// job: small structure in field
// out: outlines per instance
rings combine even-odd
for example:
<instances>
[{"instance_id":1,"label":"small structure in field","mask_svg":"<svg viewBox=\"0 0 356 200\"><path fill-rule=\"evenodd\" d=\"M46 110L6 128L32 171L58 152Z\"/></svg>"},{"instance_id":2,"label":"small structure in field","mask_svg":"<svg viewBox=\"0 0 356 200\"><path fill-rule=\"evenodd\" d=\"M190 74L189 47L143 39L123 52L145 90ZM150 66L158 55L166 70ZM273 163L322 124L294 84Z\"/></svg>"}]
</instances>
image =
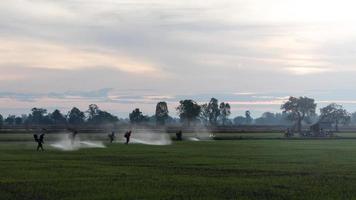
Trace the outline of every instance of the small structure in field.
<instances>
[{"instance_id":1,"label":"small structure in field","mask_svg":"<svg viewBox=\"0 0 356 200\"><path fill-rule=\"evenodd\" d=\"M328 122L320 122L320 121L310 126L310 136L319 137L324 137L333 136L333 131L332 133L333 128L332 123Z\"/></svg>"}]
</instances>

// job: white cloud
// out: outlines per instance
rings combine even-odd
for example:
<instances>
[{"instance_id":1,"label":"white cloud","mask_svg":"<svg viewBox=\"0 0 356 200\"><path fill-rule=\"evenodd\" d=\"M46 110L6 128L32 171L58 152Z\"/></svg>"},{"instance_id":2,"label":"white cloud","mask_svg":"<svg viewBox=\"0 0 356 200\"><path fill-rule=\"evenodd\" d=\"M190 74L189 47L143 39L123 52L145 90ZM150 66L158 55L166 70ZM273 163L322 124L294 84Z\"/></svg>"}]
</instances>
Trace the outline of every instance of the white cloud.
<instances>
[{"instance_id":1,"label":"white cloud","mask_svg":"<svg viewBox=\"0 0 356 200\"><path fill-rule=\"evenodd\" d=\"M62 69L63 70L77 70L82 68L105 67L114 68L124 72L151 75L158 75L163 73L158 68L153 65L141 60L129 57L119 53L106 50L84 48L86 47L77 48L73 46L69 46L64 44L56 44L48 42L44 42L39 40L29 40L16 38L0 39L1 46L0 47L0 67L13 66L11 65L35 68Z\"/></svg>"},{"instance_id":2,"label":"white cloud","mask_svg":"<svg viewBox=\"0 0 356 200\"><path fill-rule=\"evenodd\" d=\"M355 76L356 29L354 25L356 21L355 2L347 0L334 1L308 0L204 0L193 1L137 0L130 1L124 0L2 0L0 4L0 66L2 70L0 90L44 91L83 90L93 90L106 87L120 89L152 89L155 94L139 101L153 102L157 99L170 99L165 95L208 93L214 92L231 93L238 91L254 91L250 93L236 93L238 97L245 97L253 93L271 96L268 92L291 91L302 95L306 88L313 90L324 90L326 76L329 89L353 88L356 83Z\"/></svg>"},{"instance_id":3,"label":"white cloud","mask_svg":"<svg viewBox=\"0 0 356 200\"><path fill-rule=\"evenodd\" d=\"M313 74L317 74L333 71L333 70L326 68L310 67L291 67L286 69L297 75L304 75Z\"/></svg>"}]
</instances>

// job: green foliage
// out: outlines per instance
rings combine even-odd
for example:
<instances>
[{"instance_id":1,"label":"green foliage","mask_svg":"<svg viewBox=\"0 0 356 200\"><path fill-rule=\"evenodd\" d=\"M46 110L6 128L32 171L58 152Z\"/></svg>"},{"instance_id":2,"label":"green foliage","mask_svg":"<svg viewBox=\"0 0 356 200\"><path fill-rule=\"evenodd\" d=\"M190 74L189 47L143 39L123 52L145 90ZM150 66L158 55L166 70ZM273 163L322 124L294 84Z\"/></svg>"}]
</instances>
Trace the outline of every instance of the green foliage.
<instances>
[{"instance_id":1,"label":"green foliage","mask_svg":"<svg viewBox=\"0 0 356 200\"><path fill-rule=\"evenodd\" d=\"M56 125L63 125L67 123L67 120L63 114L62 116L62 113L57 109L51 113L50 116L52 123Z\"/></svg>"},{"instance_id":2,"label":"green foliage","mask_svg":"<svg viewBox=\"0 0 356 200\"><path fill-rule=\"evenodd\" d=\"M205 125L206 125L210 124L209 119L209 113L208 104L206 103L204 104L202 104L201 107L201 112L199 116L200 121Z\"/></svg>"},{"instance_id":3,"label":"green foliage","mask_svg":"<svg viewBox=\"0 0 356 200\"><path fill-rule=\"evenodd\" d=\"M211 99L208 105L207 106L207 110L209 118L209 123L212 125L217 125L217 122L219 115L220 117L221 111L219 108L218 100L214 98L211 98Z\"/></svg>"},{"instance_id":4,"label":"green foliage","mask_svg":"<svg viewBox=\"0 0 356 200\"><path fill-rule=\"evenodd\" d=\"M27 123L37 125L51 124L51 120L49 116L47 114L47 110L42 108L32 108L31 110L31 114L28 116Z\"/></svg>"},{"instance_id":5,"label":"green foliage","mask_svg":"<svg viewBox=\"0 0 356 200\"><path fill-rule=\"evenodd\" d=\"M288 114L284 113L278 113L264 112L261 117L256 119L255 120L255 124L258 125L290 125L290 123L292 122L288 121Z\"/></svg>"},{"instance_id":6,"label":"green foliage","mask_svg":"<svg viewBox=\"0 0 356 200\"><path fill-rule=\"evenodd\" d=\"M161 102L157 103L155 115L157 125L165 125L166 121L169 117L169 115L168 106L166 102Z\"/></svg>"},{"instance_id":7,"label":"green foliage","mask_svg":"<svg viewBox=\"0 0 356 200\"><path fill-rule=\"evenodd\" d=\"M356 112L355 112L351 114L351 122L352 124L356 124Z\"/></svg>"},{"instance_id":8,"label":"green foliage","mask_svg":"<svg viewBox=\"0 0 356 200\"><path fill-rule=\"evenodd\" d=\"M98 114L90 121L87 122L91 123L96 124L115 123L119 121L119 119L117 117L106 111L99 110Z\"/></svg>"},{"instance_id":9,"label":"green foliage","mask_svg":"<svg viewBox=\"0 0 356 200\"><path fill-rule=\"evenodd\" d=\"M251 112L249 111L245 111L246 124L250 125L251 123L252 125L253 119L251 116Z\"/></svg>"},{"instance_id":10,"label":"green foliage","mask_svg":"<svg viewBox=\"0 0 356 200\"><path fill-rule=\"evenodd\" d=\"M176 108L178 112L180 118L182 123L183 122L187 124L186 125L190 126L191 122L196 121L201 112L201 106L196 103L195 101L191 100L182 100L181 102L180 100L180 105Z\"/></svg>"},{"instance_id":11,"label":"green foliage","mask_svg":"<svg viewBox=\"0 0 356 200\"><path fill-rule=\"evenodd\" d=\"M249 111L245 111L245 115L244 117L242 116L238 116L233 119L233 123L236 125L250 125L252 124L254 120L251 116L251 112Z\"/></svg>"},{"instance_id":12,"label":"green foliage","mask_svg":"<svg viewBox=\"0 0 356 200\"><path fill-rule=\"evenodd\" d=\"M209 124L213 126L217 125L218 119L220 115L220 111L219 107L218 100L214 98L211 98L210 102L206 104L201 105L201 112L200 117L204 124Z\"/></svg>"},{"instance_id":13,"label":"green foliage","mask_svg":"<svg viewBox=\"0 0 356 200\"><path fill-rule=\"evenodd\" d=\"M227 120L231 113L231 108L229 104L227 103L222 102L219 107L220 111L221 119L223 125L226 125Z\"/></svg>"},{"instance_id":14,"label":"green foliage","mask_svg":"<svg viewBox=\"0 0 356 200\"><path fill-rule=\"evenodd\" d=\"M149 121L149 117L148 116L144 116L140 110L141 109L137 108L136 109L132 111L129 115L130 122L133 124L137 124Z\"/></svg>"},{"instance_id":15,"label":"green foliage","mask_svg":"<svg viewBox=\"0 0 356 200\"><path fill-rule=\"evenodd\" d=\"M89 104L89 108L87 112L89 114L87 122L89 124L96 125L110 123L115 123L119 121L117 117L115 116L114 116L108 112L100 110L98 106L95 104L91 104L90 106Z\"/></svg>"},{"instance_id":16,"label":"green foliage","mask_svg":"<svg viewBox=\"0 0 356 200\"><path fill-rule=\"evenodd\" d=\"M317 104L316 105L315 100L307 97L301 97L297 98L295 97L290 97L289 100L282 105L281 108L284 112L284 113L288 114L288 118L292 121L296 122L297 128L299 133L301 133L302 126L302 122L308 117L312 117L315 113Z\"/></svg>"},{"instance_id":17,"label":"green foliage","mask_svg":"<svg viewBox=\"0 0 356 200\"><path fill-rule=\"evenodd\" d=\"M67 116L68 119L68 123L72 125L78 125L83 124L85 120L85 116L84 112L80 111L78 108L74 107L69 112Z\"/></svg>"},{"instance_id":18,"label":"green foliage","mask_svg":"<svg viewBox=\"0 0 356 200\"><path fill-rule=\"evenodd\" d=\"M6 125L15 125L15 121L16 117L15 115L9 115L4 121Z\"/></svg>"},{"instance_id":19,"label":"green foliage","mask_svg":"<svg viewBox=\"0 0 356 200\"><path fill-rule=\"evenodd\" d=\"M350 122L351 120L351 115L344 109L342 105L338 105L338 104L333 103L321 109L320 110L320 120L325 122L329 122L335 124L335 130L338 131L338 128L339 124L346 124Z\"/></svg>"},{"instance_id":20,"label":"green foliage","mask_svg":"<svg viewBox=\"0 0 356 200\"><path fill-rule=\"evenodd\" d=\"M89 106L89 107L87 111L88 115L88 121L92 121L99 113L100 109L99 108L96 104L92 104L90 105Z\"/></svg>"}]
</instances>

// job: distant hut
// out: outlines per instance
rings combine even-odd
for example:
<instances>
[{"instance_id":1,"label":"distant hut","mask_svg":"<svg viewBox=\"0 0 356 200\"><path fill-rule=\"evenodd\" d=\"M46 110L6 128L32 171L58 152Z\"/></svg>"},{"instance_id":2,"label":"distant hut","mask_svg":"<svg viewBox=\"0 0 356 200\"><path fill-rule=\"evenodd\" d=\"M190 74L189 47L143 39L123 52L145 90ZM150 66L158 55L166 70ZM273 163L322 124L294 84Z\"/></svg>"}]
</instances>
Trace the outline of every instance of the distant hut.
<instances>
[{"instance_id":1,"label":"distant hut","mask_svg":"<svg viewBox=\"0 0 356 200\"><path fill-rule=\"evenodd\" d=\"M311 126L310 127L310 132L315 136L326 136L330 134L328 133L332 133L333 128L332 123L328 122L322 122L320 121L316 123Z\"/></svg>"}]
</instances>

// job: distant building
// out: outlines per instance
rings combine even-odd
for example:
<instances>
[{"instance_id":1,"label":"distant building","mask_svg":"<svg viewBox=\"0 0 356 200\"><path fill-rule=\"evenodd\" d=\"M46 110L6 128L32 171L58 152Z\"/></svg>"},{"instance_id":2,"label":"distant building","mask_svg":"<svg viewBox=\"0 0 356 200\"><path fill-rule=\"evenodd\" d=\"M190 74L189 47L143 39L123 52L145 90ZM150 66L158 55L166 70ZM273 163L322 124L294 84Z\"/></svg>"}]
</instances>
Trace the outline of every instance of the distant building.
<instances>
[{"instance_id":1,"label":"distant building","mask_svg":"<svg viewBox=\"0 0 356 200\"><path fill-rule=\"evenodd\" d=\"M314 133L319 133L321 129L322 130L327 131L332 131L333 129L332 123L330 122L318 122L316 123L311 126L310 127L310 131Z\"/></svg>"}]
</instances>

